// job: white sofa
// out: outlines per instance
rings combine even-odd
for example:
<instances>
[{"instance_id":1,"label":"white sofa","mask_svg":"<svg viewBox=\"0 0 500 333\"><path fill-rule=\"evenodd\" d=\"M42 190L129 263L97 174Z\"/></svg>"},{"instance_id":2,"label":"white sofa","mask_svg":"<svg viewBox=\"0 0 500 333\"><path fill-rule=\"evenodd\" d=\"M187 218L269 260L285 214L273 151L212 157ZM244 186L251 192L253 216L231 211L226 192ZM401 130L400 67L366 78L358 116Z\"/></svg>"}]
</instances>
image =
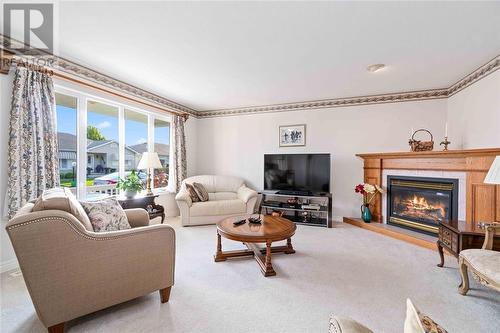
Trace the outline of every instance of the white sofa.
<instances>
[{"instance_id":1,"label":"white sofa","mask_svg":"<svg viewBox=\"0 0 500 333\"><path fill-rule=\"evenodd\" d=\"M201 175L187 178L183 181L180 191L176 196L176 200L179 207L183 226L214 224L228 217L246 214L253 214L258 195L257 192L251 189L246 186L243 179L237 177L208 175ZM185 183L192 184L195 182L202 184L206 189L209 195L209 200L204 202L193 202L186 188Z\"/></svg>"}]
</instances>

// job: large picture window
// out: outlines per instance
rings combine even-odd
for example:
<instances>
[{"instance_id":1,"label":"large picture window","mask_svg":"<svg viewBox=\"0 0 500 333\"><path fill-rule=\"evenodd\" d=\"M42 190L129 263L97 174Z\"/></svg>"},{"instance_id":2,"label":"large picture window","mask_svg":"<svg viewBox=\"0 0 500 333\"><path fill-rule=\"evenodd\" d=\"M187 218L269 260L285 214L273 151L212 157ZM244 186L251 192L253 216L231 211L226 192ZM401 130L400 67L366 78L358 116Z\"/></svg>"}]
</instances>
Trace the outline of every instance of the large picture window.
<instances>
[{"instance_id":1,"label":"large picture window","mask_svg":"<svg viewBox=\"0 0 500 333\"><path fill-rule=\"evenodd\" d=\"M87 113L86 147L87 163L86 169L87 177L86 185L87 187L86 195L90 198L92 193L103 194L114 194L116 186L120 177L119 170L120 151L119 142L119 108L114 106L91 100L87 100Z\"/></svg>"},{"instance_id":2,"label":"large picture window","mask_svg":"<svg viewBox=\"0 0 500 333\"><path fill-rule=\"evenodd\" d=\"M148 152L148 116L145 114L125 109L125 171L136 170L143 152Z\"/></svg>"},{"instance_id":3,"label":"large picture window","mask_svg":"<svg viewBox=\"0 0 500 333\"><path fill-rule=\"evenodd\" d=\"M61 185L71 187L73 192L81 199L88 200L98 199L104 196L119 194L116 188L119 179L128 176L134 169L145 184L146 178L146 170L136 170L143 152L158 152L163 168L155 170L152 184L152 188L164 188L168 185L170 157L170 116L148 110L137 109L128 105L122 104L118 101L110 100L56 86L56 106L59 148L58 154L61 180Z\"/></svg>"},{"instance_id":4,"label":"large picture window","mask_svg":"<svg viewBox=\"0 0 500 333\"><path fill-rule=\"evenodd\" d=\"M154 124L154 147L153 151L157 152L161 163L163 167L162 169L155 169L154 178L154 186L158 188L161 187L166 187L168 184L169 167L170 145L170 123L166 121L159 119L155 119Z\"/></svg>"},{"instance_id":5,"label":"large picture window","mask_svg":"<svg viewBox=\"0 0 500 333\"><path fill-rule=\"evenodd\" d=\"M138 112L126 109L125 110L125 166L125 176L129 175L132 170L136 170L140 179L145 182L147 178L147 170L137 170L139 162L143 153L149 151L148 119L148 115Z\"/></svg>"},{"instance_id":6,"label":"large picture window","mask_svg":"<svg viewBox=\"0 0 500 333\"><path fill-rule=\"evenodd\" d=\"M61 186L76 189L77 185L77 108L77 98L72 96L56 93L56 115L58 142L59 149L58 154L60 177Z\"/></svg>"}]
</instances>

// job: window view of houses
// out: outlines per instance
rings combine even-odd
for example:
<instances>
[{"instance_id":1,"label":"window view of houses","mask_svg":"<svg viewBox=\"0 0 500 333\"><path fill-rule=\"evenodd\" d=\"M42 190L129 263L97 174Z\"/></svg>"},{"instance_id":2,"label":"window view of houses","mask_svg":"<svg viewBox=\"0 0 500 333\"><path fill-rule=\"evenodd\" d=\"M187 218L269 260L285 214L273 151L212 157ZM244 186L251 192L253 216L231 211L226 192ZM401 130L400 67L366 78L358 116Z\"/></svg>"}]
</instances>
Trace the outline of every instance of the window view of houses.
<instances>
[{"instance_id":1,"label":"window view of houses","mask_svg":"<svg viewBox=\"0 0 500 333\"><path fill-rule=\"evenodd\" d=\"M119 125L119 109L115 106L89 100L87 104L86 153L86 194L99 193L116 194L116 185L120 178L119 172L120 166ZM124 113L125 138L124 155L123 161L125 173L125 177L130 174L132 170L136 170L140 178L146 182L146 170L137 170L137 166L143 153L148 151L148 148L157 153L164 168L154 170L153 184L154 188L166 187L168 183L168 169L170 149L169 141L170 135L170 123L161 119L150 117L146 114L126 109ZM77 183L78 162L77 157L78 142L77 135L77 98L57 93L56 95L57 107L58 151L61 186L70 187L76 189ZM152 121L154 135L148 144L148 121Z\"/></svg>"}]
</instances>

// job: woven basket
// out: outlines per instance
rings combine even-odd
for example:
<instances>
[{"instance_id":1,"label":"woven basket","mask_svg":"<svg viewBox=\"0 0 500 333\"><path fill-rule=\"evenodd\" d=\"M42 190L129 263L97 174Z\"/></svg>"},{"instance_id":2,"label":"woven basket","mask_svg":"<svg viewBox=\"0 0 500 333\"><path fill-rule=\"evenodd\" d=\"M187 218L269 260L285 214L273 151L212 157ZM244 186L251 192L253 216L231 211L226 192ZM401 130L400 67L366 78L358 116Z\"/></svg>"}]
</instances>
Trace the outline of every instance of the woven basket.
<instances>
[{"instance_id":1,"label":"woven basket","mask_svg":"<svg viewBox=\"0 0 500 333\"><path fill-rule=\"evenodd\" d=\"M433 138L431 132L425 129L420 129L416 131L415 131L412 136L409 142L411 150L411 151L415 152L422 151L432 151L434 147L434 143ZM419 132L427 132L430 136L430 141L426 141L416 140L415 138L415 134Z\"/></svg>"}]
</instances>

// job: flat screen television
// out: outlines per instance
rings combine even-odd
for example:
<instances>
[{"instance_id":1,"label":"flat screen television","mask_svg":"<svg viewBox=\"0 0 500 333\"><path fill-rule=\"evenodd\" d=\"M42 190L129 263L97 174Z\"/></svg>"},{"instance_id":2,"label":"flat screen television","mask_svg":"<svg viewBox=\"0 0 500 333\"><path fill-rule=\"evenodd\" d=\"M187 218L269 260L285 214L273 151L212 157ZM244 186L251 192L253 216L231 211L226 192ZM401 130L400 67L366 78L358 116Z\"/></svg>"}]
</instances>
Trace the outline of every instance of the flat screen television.
<instances>
[{"instance_id":1,"label":"flat screen television","mask_svg":"<svg viewBox=\"0 0 500 333\"><path fill-rule=\"evenodd\" d=\"M284 194L297 194L330 193L330 154L264 154L264 190L269 190L278 191Z\"/></svg>"}]
</instances>

